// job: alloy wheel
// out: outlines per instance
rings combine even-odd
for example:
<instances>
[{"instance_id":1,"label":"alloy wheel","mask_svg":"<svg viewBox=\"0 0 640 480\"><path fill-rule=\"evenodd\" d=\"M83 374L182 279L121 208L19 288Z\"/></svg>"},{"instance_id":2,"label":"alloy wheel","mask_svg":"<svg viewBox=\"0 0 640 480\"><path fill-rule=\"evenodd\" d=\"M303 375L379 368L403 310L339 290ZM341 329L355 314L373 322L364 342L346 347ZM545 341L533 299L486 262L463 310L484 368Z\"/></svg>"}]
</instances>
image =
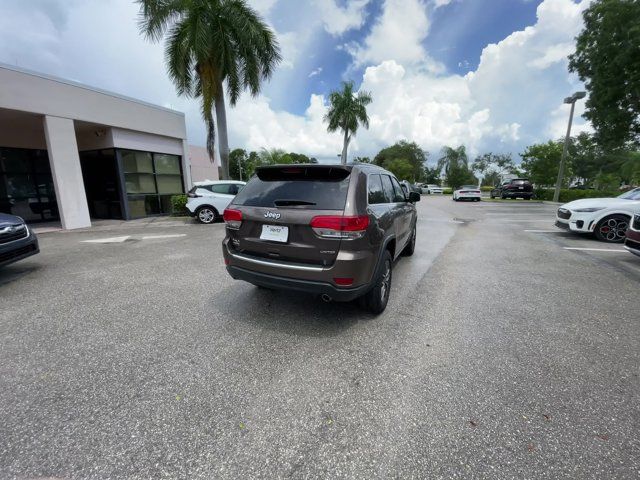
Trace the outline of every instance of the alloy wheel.
<instances>
[{"instance_id":1,"label":"alloy wheel","mask_svg":"<svg viewBox=\"0 0 640 480\"><path fill-rule=\"evenodd\" d=\"M201 222L206 224L211 223L213 222L215 218L215 214L211 209L207 208L202 208L198 213L198 217Z\"/></svg>"},{"instance_id":2,"label":"alloy wheel","mask_svg":"<svg viewBox=\"0 0 640 480\"><path fill-rule=\"evenodd\" d=\"M615 218L610 218L599 226L599 230L601 237L605 239L610 242L618 242L622 241L625 237L628 226L628 222Z\"/></svg>"}]
</instances>

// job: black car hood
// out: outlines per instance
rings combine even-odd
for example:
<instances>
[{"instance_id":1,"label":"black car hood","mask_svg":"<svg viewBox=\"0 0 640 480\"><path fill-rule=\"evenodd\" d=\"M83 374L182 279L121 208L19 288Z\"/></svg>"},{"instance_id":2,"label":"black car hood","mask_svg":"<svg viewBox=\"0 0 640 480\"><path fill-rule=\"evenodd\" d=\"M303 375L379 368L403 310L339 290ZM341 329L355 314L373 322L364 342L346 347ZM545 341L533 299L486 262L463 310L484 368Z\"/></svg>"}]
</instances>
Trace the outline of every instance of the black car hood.
<instances>
[{"instance_id":1,"label":"black car hood","mask_svg":"<svg viewBox=\"0 0 640 480\"><path fill-rule=\"evenodd\" d=\"M20 217L3 213L0 213L0 227L2 227L8 225L22 224L24 222Z\"/></svg>"}]
</instances>

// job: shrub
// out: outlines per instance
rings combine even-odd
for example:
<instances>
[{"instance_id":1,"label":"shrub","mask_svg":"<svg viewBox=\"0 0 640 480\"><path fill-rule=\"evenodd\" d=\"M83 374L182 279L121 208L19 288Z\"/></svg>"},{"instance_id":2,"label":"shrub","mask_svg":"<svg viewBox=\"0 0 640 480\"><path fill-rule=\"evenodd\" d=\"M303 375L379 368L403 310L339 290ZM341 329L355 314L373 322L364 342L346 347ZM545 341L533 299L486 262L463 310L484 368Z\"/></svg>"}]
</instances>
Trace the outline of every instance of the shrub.
<instances>
[{"instance_id":1,"label":"shrub","mask_svg":"<svg viewBox=\"0 0 640 480\"><path fill-rule=\"evenodd\" d=\"M482 192L489 192L495 188L496 187L490 186L482 186L481 189Z\"/></svg>"},{"instance_id":2,"label":"shrub","mask_svg":"<svg viewBox=\"0 0 640 480\"><path fill-rule=\"evenodd\" d=\"M180 195L173 195L171 198L171 202L172 210L171 214L174 216L184 216L188 215L188 211L186 208L187 199L187 195L182 194Z\"/></svg>"},{"instance_id":3,"label":"shrub","mask_svg":"<svg viewBox=\"0 0 640 480\"><path fill-rule=\"evenodd\" d=\"M615 191L587 190L570 189L561 189L559 199L560 203L565 203L576 200L586 198L601 198L614 197L618 196L621 192ZM535 191L535 197L540 200L551 201L553 200L554 193L554 189L545 189L537 188Z\"/></svg>"},{"instance_id":4,"label":"shrub","mask_svg":"<svg viewBox=\"0 0 640 480\"><path fill-rule=\"evenodd\" d=\"M447 195L451 195L453 193L453 189L451 188L443 188L443 194Z\"/></svg>"}]
</instances>

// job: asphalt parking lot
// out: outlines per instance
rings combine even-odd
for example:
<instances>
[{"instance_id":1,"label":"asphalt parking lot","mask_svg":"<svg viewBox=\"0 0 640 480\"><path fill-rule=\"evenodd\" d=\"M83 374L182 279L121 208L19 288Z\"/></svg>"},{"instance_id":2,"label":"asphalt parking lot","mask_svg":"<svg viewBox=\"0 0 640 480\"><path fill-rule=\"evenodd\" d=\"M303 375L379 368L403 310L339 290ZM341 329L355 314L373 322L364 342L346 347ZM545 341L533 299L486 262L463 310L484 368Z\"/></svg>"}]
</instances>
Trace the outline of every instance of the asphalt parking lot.
<instances>
[{"instance_id":1,"label":"asphalt parking lot","mask_svg":"<svg viewBox=\"0 0 640 480\"><path fill-rule=\"evenodd\" d=\"M230 279L225 272L220 246L225 228L167 221L149 225L125 224L79 232L54 232L40 235L41 254L0 270L0 478L639 478L640 472L640 259L617 247L554 229L554 206L521 201L490 203L453 203L449 197L422 197L416 254L396 262L389 308L374 318L352 304L327 304L308 296L262 290Z\"/></svg>"}]
</instances>

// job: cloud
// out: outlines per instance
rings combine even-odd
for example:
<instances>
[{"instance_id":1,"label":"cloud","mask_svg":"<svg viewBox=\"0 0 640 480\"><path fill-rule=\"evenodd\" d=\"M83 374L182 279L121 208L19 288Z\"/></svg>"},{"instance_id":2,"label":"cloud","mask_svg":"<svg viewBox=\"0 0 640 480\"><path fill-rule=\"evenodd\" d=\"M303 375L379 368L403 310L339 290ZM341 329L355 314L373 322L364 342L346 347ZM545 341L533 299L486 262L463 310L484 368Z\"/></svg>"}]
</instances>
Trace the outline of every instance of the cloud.
<instances>
[{"instance_id":1,"label":"cloud","mask_svg":"<svg viewBox=\"0 0 640 480\"><path fill-rule=\"evenodd\" d=\"M317 69L312 70L308 76L308 78L311 78L315 76L320 74L323 70L323 68L322 67L318 67Z\"/></svg>"},{"instance_id":2,"label":"cloud","mask_svg":"<svg viewBox=\"0 0 640 480\"><path fill-rule=\"evenodd\" d=\"M376 64L389 60L393 60L401 64L419 64L434 72L442 72L445 68L430 57L422 44L428 33L430 25L425 4L420 0L385 0L382 14L376 22L362 44L351 44L346 46L347 51L352 55L356 66Z\"/></svg>"},{"instance_id":3,"label":"cloud","mask_svg":"<svg viewBox=\"0 0 640 480\"><path fill-rule=\"evenodd\" d=\"M452 3L453 0L432 0L432 5L433 3L434 8L437 8L448 5L448 4Z\"/></svg>"},{"instance_id":4,"label":"cloud","mask_svg":"<svg viewBox=\"0 0 640 480\"><path fill-rule=\"evenodd\" d=\"M350 155L373 155L382 147L401 139L416 141L424 148L435 152L444 145L466 144L471 152L498 151L518 153L528 144L564 136L569 107L562 104L562 99L582 86L576 77L568 73L566 56L582 26L581 13L590 1L544 0L537 8L537 23L484 48L478 68L464 75L447 72L432 60L422 44L429 32L429 6L422 0L386 0L379 17L361 43L350 46L354 61L361 64L361 78L354 78L361 88L371 91L374 100L369 109L371 128L359 131L352 144ZM25 2L13 0L5 4L0 21L0 61L68 78L183 111L186 115L189 142L204 145L205 131L197 101L177 97L165 70L163 45L146 43L139 34L136 23L138 6L126 0L109 2L86 0L70 4L61 0ZM341 135L327 133L323 117L326 112L326 98L317 94L310 95L305 111L298 115L275 108L269 91L287 95L292 85L319 70L309 57L318 47L314 42L327 37L323 30L328 17L319 18L317 10L304 13L316 20L289 31L290 26L280 26L286 33L278 34L286 62L277 74L286 77L289 83L265 85L265 94L255 98L243 94L236 108L227 108L231 146L251 149L277 147L333 160L341 148ZM276 16L284 0L262 0L261 7ZM576 132L589 128L588 124L576 117ZM336 32L348 25L361 25L360 20L341 23ZM355 8L352 2L339 7L347 12ZM584 102L578 102L576 114L584 112ZM365 3L359 2L360 14L364 15Z\"/></svg>"},{"instance_id":5,"label":"cloud","mask_svg":"<svg viewBox=\"0 0 640 480\"><path fill-rule=\"evenodd\" d=\"M370 0L348 0L345 6L339 6L335 0L315 0L314 3L318 8L326 31L330 34L335 36L339 36L352 29L358 29L362 27L365 21L365 8Z\"/></svg>"},{"instance_id":6,"label":"cloud","mask_svg":"<svg viewBox=\"0 0 640 480\"><path fill-rule=\"evenodd\" d=\"M369 108L370 130L359 130L352 146L352 154L374 155L378 149L402 139L415 141L424 148L436 152L444 145L466 144L472 155L485 151L520 153L527 144L561 137L565 131L568 112L561 99L582 86L577 78L567 71L566 54L582 25L581 13L590 2L575 3L571 0L546 0L538 7L536 24L514 33L497 43L485 46L477 69L464 75L437 73L420 67L427 55L419 44L422 36L415 33L408 35L419 45L402 44L410 53L389 52L390 59L381 53L385 47L368 40L371 36L380 37L392 18L404 14L395 9L399 4L389 1L385 3L385 10L365 43L366 54L361 60L370 64L364 71L361 88L371 92L374 100ZM260 121L254 123L250 137L243 131L234 132L239 141L249 141L254 147L262 140L270 146L282 142L290 148L300 148L303 152L319 156L332 153L339 145L339 135L327 135L322 119L323 97L313 96L305 116L291 116L282 112L269 112L267 99L262 99ZM411 16L418 26L427 27L428 22L415 11ZM575 133L590 127L577 117ZM414 0L401 5L408 9L421 3ZM578 113L584 110L584 104L578 106Z\"/></svg>"}]
</instances>

